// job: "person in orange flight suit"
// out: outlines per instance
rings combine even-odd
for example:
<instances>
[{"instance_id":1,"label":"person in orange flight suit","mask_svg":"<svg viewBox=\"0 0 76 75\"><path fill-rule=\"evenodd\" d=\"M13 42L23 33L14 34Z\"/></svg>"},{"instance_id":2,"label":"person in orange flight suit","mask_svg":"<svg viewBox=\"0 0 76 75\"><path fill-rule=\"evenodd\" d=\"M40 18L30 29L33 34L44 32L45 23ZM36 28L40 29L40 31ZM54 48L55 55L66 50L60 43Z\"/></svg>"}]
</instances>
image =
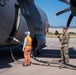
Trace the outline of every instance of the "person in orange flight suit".
<instances>
[{"instance_id":1,"label":"person in orange flight suit","mask_svg":"<svg viewBox=\"0 0 76 75\"><path fill-rule=\"evenodd\" d=\"M31 62L31 58L30 57L32 56L30 56L32 48L32 38L30 36L30 32L28 31L26 31L25 34L24 42L23 49L22 49L24 53L24 61L23 66L30 66Z\"/></svg>"}]
</instances>

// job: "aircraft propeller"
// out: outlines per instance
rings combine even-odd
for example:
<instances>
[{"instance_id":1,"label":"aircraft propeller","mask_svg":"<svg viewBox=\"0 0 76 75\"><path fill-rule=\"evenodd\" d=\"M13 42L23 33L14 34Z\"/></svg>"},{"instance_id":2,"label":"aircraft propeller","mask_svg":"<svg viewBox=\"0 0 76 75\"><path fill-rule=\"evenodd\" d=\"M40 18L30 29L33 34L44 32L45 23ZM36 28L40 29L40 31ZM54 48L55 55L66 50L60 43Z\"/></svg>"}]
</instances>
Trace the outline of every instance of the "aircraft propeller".
<instances>
[{"instance_id":1,"label":"aircraft propeller","mask_svg":"<svg viewBox=\"0 0 76 75\"><path fill-rule=\"evenodd\" d=\"M58 16L69 11L71 11L71 13L68 19L66 27L68 29L72 20L75 15L76 17L76 12L74 11L76 8L76 0L68 0L70 1L66 0L58 0L69 5L70 7L64 9L56 13L55 16Z\"/></svg>"}]
</instances>

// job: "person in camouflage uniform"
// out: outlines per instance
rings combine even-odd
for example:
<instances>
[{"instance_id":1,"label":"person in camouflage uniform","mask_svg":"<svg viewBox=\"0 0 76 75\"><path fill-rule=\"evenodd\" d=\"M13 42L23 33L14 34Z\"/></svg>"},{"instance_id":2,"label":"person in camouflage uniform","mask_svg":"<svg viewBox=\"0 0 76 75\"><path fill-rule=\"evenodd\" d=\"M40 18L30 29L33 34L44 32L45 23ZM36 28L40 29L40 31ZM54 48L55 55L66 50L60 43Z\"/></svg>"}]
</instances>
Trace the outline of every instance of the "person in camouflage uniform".
<instances>
[{"instance_id":1,"label":"person in camouflage uniform","mask_svg":"<svg viewBox=\"0 0 76 75\"><path fill-rule=\"evenodd\" d=\"M67 32L67 29L65 28L63 28L63 33L61 37L57 30L55 33L59 39L61 44L61 57L64 64L69 64L69 54L67 53L69 53L68 49L70 36L69 35Z\"/></svg>"}]
</instances>

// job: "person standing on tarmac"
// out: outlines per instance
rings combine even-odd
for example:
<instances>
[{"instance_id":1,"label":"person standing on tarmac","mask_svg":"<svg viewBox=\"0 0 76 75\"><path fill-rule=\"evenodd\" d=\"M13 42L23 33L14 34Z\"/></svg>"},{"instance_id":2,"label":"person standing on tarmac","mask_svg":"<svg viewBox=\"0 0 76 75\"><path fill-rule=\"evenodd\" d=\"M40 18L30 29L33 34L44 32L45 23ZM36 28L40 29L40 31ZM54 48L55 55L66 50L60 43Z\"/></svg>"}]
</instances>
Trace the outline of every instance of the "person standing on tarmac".
<instances>
[{"instance_id":1,"label":"person standing on tarmac","mask_svg":"<svg viewBox=\"0 0 76 75\"><path fill-rule=\"evenodd\" d=\"M31 58L30 57L32 56L30 56L32 48L32 38L30 37L30 33L31 32L27 31L23 34L25 34L24 42L23 49L22 49L24 53L24 61L23 66L30 66L31 62Z\"/></svg>"},{"instance_id":2,"label":"person standing on tarmac","mask_svg":"<svg viewBox=\"0 0 76 75\"><path fill-rule=\"evenodd\" d=\"M69 54L67 53L69 53L68 49L70 36L69 35L67 32L67 29L65 28L63 28L63 33L61 38L60 35L57 30L55 33L59 39L61 44L61 54L62 62L65 64L69 64Z\"/></svg>"}]
</instances>

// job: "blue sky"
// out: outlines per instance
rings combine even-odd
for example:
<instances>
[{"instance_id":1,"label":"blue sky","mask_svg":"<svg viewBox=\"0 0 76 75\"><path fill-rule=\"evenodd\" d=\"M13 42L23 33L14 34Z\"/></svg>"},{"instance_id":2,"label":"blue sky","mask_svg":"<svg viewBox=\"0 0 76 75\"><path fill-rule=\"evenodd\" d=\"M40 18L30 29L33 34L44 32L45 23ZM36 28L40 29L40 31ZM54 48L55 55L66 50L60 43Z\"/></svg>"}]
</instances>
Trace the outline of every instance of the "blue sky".
<instances>
[{"instance_id":1,"label":"blue sky","mask_svg":"<svg viewBox=\"0 0 76 75\"><path fill-rule=\"evenodd\" d=\"M67 21L69 16L71 12L68 12L61 15L57 17L54 17L55 14L59 11L65 8L69 7L70 6L57 0L34 0L36 5L37 5L43 9L43 10L46 14L48 18L49 22L50 25L53 26L63 26L61 25L66 26ZM76 25L76 17L74 17L71 23L71 27L72 26Z\"/></svg>"}]
</instances>

